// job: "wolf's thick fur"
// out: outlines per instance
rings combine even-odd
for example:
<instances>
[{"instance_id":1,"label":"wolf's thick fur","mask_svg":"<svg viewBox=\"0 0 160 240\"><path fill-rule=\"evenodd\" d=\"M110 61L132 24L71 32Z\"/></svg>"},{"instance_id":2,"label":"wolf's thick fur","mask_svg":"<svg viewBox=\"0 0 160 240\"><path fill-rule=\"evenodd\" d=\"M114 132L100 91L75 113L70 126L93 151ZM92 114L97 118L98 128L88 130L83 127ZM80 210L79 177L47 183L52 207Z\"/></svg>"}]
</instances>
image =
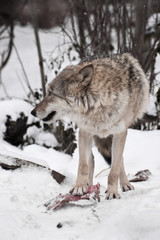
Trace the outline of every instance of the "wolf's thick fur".
<instances>
[{"instance_id":1,"label":"wolf's thick fur","mask_svg":"<svg viewBox=\"0 0 160 240\"><path fill-rule=\"evenodd\" d=\"M48 86L48 94L36 107L32 112L33 115L38 117L44 121L49 123L66 116L76 123L79 127L79 165L76 183L72 191L73 194L82 194L86 192L89 185L93 185L93 179L94 163L93 156L91 151L93 138L101 150L104 149L104 139L111 135L112 141L112 161L111 170L108 178L107 199L119 198L118 189L118 179L120 179L120 184L123 191L131 190L133 187L129 182L126 176L123 163L123 153L128 127L139 118L141 118L147 106L149 94L149 85L145 75L137 60L127 53L121 55L117 55L113 57L94 59L90 61L83 62L75 66L71 65L64 69ZM106 155L105 151L101 151L103 155Z\"/></svg>"}]
</instances>

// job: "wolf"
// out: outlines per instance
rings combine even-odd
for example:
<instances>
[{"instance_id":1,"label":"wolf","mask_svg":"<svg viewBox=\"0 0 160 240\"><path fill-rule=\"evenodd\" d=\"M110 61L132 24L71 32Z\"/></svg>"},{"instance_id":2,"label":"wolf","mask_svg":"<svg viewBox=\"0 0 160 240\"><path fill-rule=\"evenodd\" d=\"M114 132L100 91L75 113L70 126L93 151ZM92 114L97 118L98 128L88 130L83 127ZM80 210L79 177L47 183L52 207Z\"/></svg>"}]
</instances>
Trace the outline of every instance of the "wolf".
<instances>
[{"instance_id":1,"label":"wolf","mask_svg":"<svg viewBox=\"0 0 160 240\"><path fill-rule=\"evenodd\" d=\"M82 195L86 193L89 187L93 185L94 164L94 160L92 152L92 144L94 139L101 151L105 156L105 144L109 138L112 142L112 147L111 154L112 158L111 169L108 178L108 184L106 192L106 199L120 198L118 191L118 181L123 191L135 189L128 180L124 169L123 154L127 133L127 128L138 119L142 117L147 107L149 96L149 83L138 61L129 53L124 54L107 57L93 58L85 60L76 65L71 65L67 67L48 85L48 89L46 97L31 111L32 115L39 118L44 122L49 124L64 117L66 117L73 121L78 125L79 129L78 146L79 144L79 164L76 182L71 192L73 195ZM106 156L111 147L106 148Z\"/></svg>"}]
</instances>

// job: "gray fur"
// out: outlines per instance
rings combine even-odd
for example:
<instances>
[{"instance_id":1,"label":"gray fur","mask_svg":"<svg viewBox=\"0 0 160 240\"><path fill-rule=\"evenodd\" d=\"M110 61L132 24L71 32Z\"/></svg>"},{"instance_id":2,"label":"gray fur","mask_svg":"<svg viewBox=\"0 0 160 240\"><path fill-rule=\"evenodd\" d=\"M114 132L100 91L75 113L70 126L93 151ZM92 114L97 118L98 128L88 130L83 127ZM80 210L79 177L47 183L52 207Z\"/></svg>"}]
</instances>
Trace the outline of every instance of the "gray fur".
<instances>
[{"instance_id":1,"label":"gray fur","mask_svg":"<svg viewBox=\"0 0 160 240\"><path fill-rule=\"evenodd\" d=\"M124 189L133 189L126 177L123 164L123 157L122 157L126 136L127 128L138 119L142 117L148 103L149 93L149 84L143 71L137 60L127 53L121 55L117 55L113 57L107 57L83 61L79 64L75 66L71 65L64 69L49 85L47 95L41 103L35 108L36 116L43 120L54 110L54 117L47 122L50 123L65 116L72 120L79 126L81 135L80 141L84 141L90 145L94 135L98 138L105 138L113 134L112 161L112 166L108 181L107 199L115 198L119 198L118 189L117 191L118 178L120 178L121 186ZM86 189L87 184L91 185L92 181L88 176L92 176L93 168L93 158L89 149L89 148L84 149L85 145L80 143L83 147L80 151L80 155L84 156L80 160L77 180L72 194L79 194L83 192L83 189ZM83 173L83 169L85 169L85 173Z\"/></svg>"}]
</instances>

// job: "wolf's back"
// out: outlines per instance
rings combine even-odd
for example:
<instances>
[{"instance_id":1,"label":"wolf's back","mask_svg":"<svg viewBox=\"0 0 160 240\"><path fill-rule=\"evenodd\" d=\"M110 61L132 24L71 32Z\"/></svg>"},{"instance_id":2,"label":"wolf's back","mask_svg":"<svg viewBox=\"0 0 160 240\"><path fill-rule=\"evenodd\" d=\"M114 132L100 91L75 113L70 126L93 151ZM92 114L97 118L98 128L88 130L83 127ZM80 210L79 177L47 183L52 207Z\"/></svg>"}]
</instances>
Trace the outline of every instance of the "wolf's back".
<instances>
[{"instance_id":1,"label":"wolf's back","mask_svg":"<svg viewBox=\"0 0 160 240\"><path fill-rule=\"evenodd\" d=\"M109 58L104 58L99 60L97 59L92 61L99 62L103 62L107 63L108 67L108 71L110 68L111 74L108 72L106 72L114 77L112 78L116 78L114 75L113 69L116 69L116 75L119 71L119 80L122 81L124 80L124 84L120 85L116 83L112 85L111 91L115 92L116 96L117 92L123 90L123 88L127 88L126 95L126 100L128 96L128 113L130 116L130 109L132 109L133 116L128 127L136 121L137 119L142 118L143 114L145 113L149 98L149 83L138 61L131 55L127 53L124 54L120 55L119 55ZM94 139L97 147L99 151L105 159L110 165L111 161L111 153L112 139L112 135L108 136L110 137L104 138L100 138L96 136ZM121 108L119 106L119 112Z\"/></svg>"}]
</instances>

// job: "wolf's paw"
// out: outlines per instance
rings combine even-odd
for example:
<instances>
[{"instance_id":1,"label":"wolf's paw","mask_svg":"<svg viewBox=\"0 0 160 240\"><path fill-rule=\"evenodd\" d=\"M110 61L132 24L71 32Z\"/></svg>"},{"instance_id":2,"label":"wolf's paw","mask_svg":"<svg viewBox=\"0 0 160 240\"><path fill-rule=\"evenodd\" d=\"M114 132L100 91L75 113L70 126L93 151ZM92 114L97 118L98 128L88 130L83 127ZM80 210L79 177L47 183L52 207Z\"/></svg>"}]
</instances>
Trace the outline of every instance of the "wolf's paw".
<instances>
[{"instance_id":1,"label":"wolf's paw","mask_svg":"<svg viewBox=\"0 0 160 240\"><path fill-rule=\"evenodd\" d=\"M89 186L89 184L85 184L87 185L74 185L76 186L72 189L71 189L70 193L73 195L81 195L79 196L86 194L88 190Z\"/></svg>"},{"instance_id":2,"label":"wolf's paw","mask_svg":"<svg viewBox=\"0 0 160 240\"><path fill-rule=\"evenodd\" d=\"M129 183L121 184L121 188L123 192L125 192L130 190L134 190L134 186L132 185L128 182Z\"/></svg>"},{"instance_id":3,"label":"wolf's paw","mask_svg":"<svg viewBox=\"0 0 160 240\"><path fill-rule=\"evenodd\" d=\"M107 200L116 199L120 199L121 198L119 194L117 193L111 193L106 191L106 198Z\"/></svg>"}]
</instances>

